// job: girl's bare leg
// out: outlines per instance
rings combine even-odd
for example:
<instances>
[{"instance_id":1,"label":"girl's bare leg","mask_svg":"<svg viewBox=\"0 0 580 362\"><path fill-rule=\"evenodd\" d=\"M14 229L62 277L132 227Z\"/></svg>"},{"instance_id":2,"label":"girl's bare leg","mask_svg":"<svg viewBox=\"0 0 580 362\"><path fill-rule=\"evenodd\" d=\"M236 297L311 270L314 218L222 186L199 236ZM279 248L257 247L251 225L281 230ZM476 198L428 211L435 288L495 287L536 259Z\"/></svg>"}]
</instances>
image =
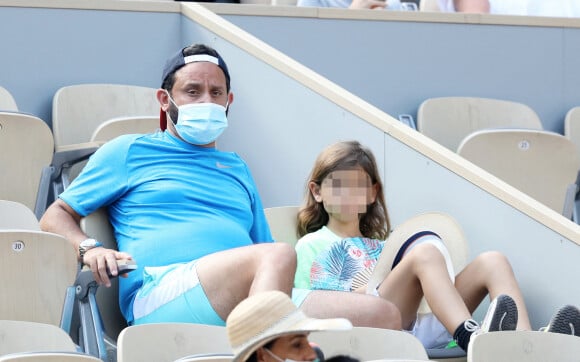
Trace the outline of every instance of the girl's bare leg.
<instances>
[{"instance_id":1,"label":"girl's bare leg","mask_svg":"<svg viewBox=\"0 0 580 362\"><path fill-rule=\"evenodd\" d=\"M474 311L488 293L491 300L501 294L509 295L515 301L518 311L518 317L517 330L530 330L531 326L526 306L520 289L508 259L503 254L493 251L483 253L478 256L459 273L456 277L455 287L463 299L470 313Z\"/></svg>"},{"instance_id":2,"label":"girl's bare leg","mask_svg":"<svg viewBox=\"0 0 580 362\"><path fill-rule=\"evenodd\" d=\"M403 328L408 329L415 320L417 310L421 299L424 295L432 311L449 332L453 334L458 325L471 318L471 314L462 297L449 277L444 258L435 246L428 244L420 244L413 248L390 273L379 288L379 295L395 304L401 312Z\"/></svg>"}]
</instances>

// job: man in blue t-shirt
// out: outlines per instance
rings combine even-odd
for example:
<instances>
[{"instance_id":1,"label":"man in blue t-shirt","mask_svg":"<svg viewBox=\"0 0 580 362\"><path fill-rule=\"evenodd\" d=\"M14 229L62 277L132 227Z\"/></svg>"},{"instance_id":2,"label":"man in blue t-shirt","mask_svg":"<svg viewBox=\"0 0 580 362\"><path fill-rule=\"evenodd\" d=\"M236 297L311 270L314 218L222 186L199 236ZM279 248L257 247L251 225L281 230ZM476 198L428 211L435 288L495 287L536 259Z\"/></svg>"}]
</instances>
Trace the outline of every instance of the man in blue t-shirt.
<instances>
[{"instance_id":1,"label":"man in blue t-shirt","mask_svg":"<svg viewBox=\"0 0 580 362\"><path fill-rule=\"evenodd\" d=\"M287 244L273 242L254 181L245 162L237 154L216 150L216 140L227 126L227 111L233 101L228 68L219 54L208 46L198 44L185 47L168 60L164 68L161 87L156 94L161 107L160 132L143 135L124 135L105 144L93 155L81 173L48 209L41 220L41 229L65 236L78 251L79 260L90 267L98 284L110 286L107 269L115 276L118 272L116 260L134 259L140 268L120 280L120 307L129 324L164 322L186 322L222 325L232 309L247 296L264 290L280 290L292 296L296 304L315 317L335 316L350 318L355 324L400 329L400 315L395 306L381 298L330 291L292 291L296 262L295 250ZM80 219L102 207L107 207L111 223L114 227L118 250L108 249L82 232L79 226Z\"/></svg>"}]
</instances>

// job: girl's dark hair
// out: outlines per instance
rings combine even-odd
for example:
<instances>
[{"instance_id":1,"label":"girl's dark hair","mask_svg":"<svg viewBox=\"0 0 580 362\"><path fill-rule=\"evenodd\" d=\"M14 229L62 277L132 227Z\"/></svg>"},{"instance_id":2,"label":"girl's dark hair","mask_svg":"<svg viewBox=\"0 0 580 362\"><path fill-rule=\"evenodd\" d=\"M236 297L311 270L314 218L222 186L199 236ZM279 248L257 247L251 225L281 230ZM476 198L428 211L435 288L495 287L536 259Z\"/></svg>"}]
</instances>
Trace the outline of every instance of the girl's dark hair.
<instances>
[{"instance_id":1,"label":"girl's dark hair","mask_svg":"<svg viewBox=\"0 0 580 362\"><path fill-rule=\"evenodd\" d=\"M383 187L374 155L371 150L363 146L357 141L344 141L330 145L321 152L317 158L306 185L306 190L304 204L298 212L298 233L300 237L318 230L329 222L329 216L322 203L316 202L307 184L313 182L320 186L325 178L331 173L338 170L349 170L361 168L368 174L374 187L376 187L376 198L374 202L367 206L367 212L362 215L360 222L360 231L363 236L370 238L385 240L388 236L391 227L384 197Z\"/></svg>"}]
</instances>

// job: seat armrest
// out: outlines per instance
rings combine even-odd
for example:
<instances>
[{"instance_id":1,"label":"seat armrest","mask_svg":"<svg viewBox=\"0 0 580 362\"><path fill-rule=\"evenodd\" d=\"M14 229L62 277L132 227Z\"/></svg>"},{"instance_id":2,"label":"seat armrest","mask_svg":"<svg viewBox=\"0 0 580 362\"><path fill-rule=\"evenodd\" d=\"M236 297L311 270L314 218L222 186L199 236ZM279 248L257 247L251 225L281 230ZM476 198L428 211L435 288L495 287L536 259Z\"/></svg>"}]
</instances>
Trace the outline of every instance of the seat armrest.
<instances>
[{"instance_id":1,"label":"seat armrest","mask_svg":"<svg viewBox=\"0 0 580 362\"><path fill-rule=\"evenodd\" d=\"M91 269L87 266L83 266L77 276L75 282L77 298L80 300L84 300L88 295L91 287L97 287L97 284L95 280ZM118 260L117 263L118 271L118 275L122 275L137 269L137 265L134 260L128 259L123 260ZM114 278L114 276L108 272L109 278Z\"/></svg>"},{"instance_id":2,"label":"seat armrest","mask_svg":"<svg viewBox=\"0 0 580 362\"><path fill-rule=\"evenodd\" d=\"M53 156L52 165L55 169L53 176L53 180L62 174L62 169L89 158L104 142L86 142L88 143L83 143L58 147L57 148Z\"/></svg>"}]
</instances>

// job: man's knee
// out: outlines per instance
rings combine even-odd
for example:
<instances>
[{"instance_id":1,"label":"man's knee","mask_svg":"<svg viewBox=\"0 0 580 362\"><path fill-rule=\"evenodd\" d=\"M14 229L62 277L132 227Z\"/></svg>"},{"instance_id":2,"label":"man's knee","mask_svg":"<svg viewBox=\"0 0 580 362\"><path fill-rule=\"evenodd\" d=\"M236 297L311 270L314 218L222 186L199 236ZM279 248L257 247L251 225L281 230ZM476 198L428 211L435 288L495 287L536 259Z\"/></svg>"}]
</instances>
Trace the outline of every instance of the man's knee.
<instances>
[{"instance_id":1,"label":"man's knee","mask_svg":"<svg viewBox=\"0 0 580 362\"><path fill-rule=\"evenodd\" d=\"M398 330L402 329L402 317L400 312L396 305L382 298L368 295L365 301L360 300L358 316L359 314L359 320L352 321L354 325L368 326L378 328Z\"/></svg>"},{"instance_id":2,"label":"man's knee","mask_svg":"<svg viewBox=\"0 0 580 362\"><path fill-rule=\"evenodd\" d=\"M268 244L268 246L262 253L260 257L262 261L268 260L284 268L286 267L295 268L297 261L296 257L296 253L293 247L286 243L282 243L277 242Z\"/></svg>"},{"instance_id":3,"label":"man's knee","mask_svg":"<svg viewBox=\"0 0 580 362\"><path fill-rule=\"evenodd\" d=\"M378 325L381 328L399 330L402 328L402 317L400 312L396 305L388 301L381 298L376 298L377 300L373 309L372 315L376 316Z\"/></svg>"},{"instance_id":4,"label":"man's knee","mask_svg":"<svg viewBox=\"0 0 580 362\"><path fill-rule=\"evenodd\" d=\"M402 321L400 312L394 304L384 299L379 297L352 292L326 291L316 290L310 292L300 307L307 315L319 318L333 318L340 317L348 319L356 326L401 330Z\"/></svg>"}]
</instances>

